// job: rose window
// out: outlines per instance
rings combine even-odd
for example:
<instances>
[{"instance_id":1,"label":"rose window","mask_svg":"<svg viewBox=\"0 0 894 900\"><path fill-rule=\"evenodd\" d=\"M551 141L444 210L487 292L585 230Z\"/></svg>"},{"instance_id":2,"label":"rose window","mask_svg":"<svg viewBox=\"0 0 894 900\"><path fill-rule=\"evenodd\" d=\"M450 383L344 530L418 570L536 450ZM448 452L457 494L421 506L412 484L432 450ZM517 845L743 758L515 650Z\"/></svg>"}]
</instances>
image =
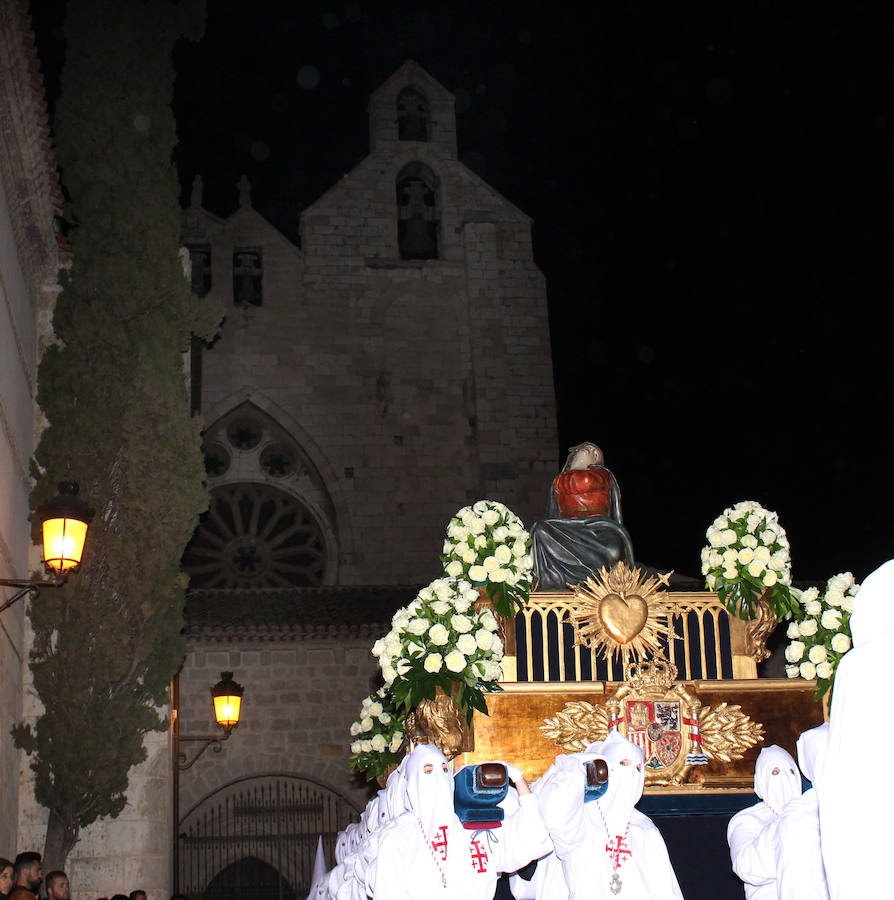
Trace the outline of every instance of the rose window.
<instances>
[{"instance_id":1,"label":"rose window","mask_svg":"<svg viewBox=\"0 0 894 900\"><path fill-rule=\"evenodd\" d=\"M264 484L236 483L213 489L209 508L203 515L183 559L183 568L189 576L191 588L263 588L312 586L322 583L326 565L326 548L317 520L295 497Z\"/></svg>"}]
</instances>

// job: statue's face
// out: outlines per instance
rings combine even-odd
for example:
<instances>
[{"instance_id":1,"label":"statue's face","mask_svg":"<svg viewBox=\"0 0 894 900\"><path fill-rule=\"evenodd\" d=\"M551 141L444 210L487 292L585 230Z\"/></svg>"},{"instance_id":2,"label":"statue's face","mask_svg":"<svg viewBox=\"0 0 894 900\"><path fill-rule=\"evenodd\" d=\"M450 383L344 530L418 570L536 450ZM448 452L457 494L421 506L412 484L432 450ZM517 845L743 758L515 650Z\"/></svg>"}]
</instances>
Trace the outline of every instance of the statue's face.
<instances>
[{"instance_id":1,"label":"statue's face","mask_svg":"<svg viewBox=\"0 0 894 900\"><path fill-rule=\"evenodd\" d=\"M592 444L586 444L574 451L569 464L569 468L574 469L584 469L592 465L603 465L603 457L600 448Z\"/></svg>"}]
</instances>

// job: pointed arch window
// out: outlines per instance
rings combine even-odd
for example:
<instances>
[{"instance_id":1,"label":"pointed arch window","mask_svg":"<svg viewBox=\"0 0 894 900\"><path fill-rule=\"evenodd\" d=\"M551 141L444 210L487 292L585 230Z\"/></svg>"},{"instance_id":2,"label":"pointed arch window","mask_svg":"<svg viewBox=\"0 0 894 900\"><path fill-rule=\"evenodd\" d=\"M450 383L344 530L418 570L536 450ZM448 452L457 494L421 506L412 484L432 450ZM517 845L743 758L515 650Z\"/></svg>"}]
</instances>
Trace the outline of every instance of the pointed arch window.
<instances>
[{"instance_id":1,"label":"pointed arch window","mask_svg":"<svg viewBox=\"0 0 894 900\"><path fill-rule=\"evenodd\" d=\"M396 102L399 140L426 142L430 140L431 125L429 104L425 95L417 87L407 86L399 93Z\"/></svg>"},{"instance_id":2,"label":"pointed arch window","mask_svg":"<svg viewBox=\"0 0 894 900\"><path fill-rule=\"evenodd\" d=\"M434 172L427 166L417 161L404 167L398 175L396 185L398 221L398 242L401 259L439 259L438 245L440 225L439 183Z\"/></svg>"}]
</instances>

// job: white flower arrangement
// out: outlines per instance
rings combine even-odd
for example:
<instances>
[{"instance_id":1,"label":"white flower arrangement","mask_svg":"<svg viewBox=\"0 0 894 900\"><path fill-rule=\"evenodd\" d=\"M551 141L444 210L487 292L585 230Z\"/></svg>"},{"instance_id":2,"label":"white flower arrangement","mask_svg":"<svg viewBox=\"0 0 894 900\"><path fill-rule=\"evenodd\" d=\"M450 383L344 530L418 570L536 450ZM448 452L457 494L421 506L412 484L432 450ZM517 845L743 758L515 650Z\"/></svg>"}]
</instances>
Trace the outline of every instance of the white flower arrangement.
<instances>
[{"instance_id":1,"label":"white flower arrangement","mask_svg":"<svg viewBox=\"0 0 894 900\"><path fill-rule=\"evenodd\" d=\"M785 651L786 673L789 678L802 678L817 681L816 698L820 699L831 689L838 664L851 647L850 621L855 596L859 587L850 571L830 577L824 594L820 596L817 588L812 587L804 591L792 590L800 604L794 620L789 624L786 634L790 641Z\"/></svg>"},{"instance_id":2,"label":"white flower arrangement","mask_svg":"<svg viewBox=\"0 0 894 900\"><path fill-rule=\"evenodd\" d=\"M351 739L351 768L364 773L368 780L372 780L400 762L405 737L404 728L405 715L398 707L389 689L384 687L362 701L360 714L350 727Z\"/></svg>"},{"instance_id":3,"label":"white flower arrangement","mask_svg":"<svg viewBox=\"0 0 894 900\"><path fill-rule=\"evenodd\" d=\"M753 618L760 598L766 591L769 606L779 619L788 619L796 612L798 605L791 592L791 563L788 540L775 512L768 511L755 501L742 501L724 511L705 531L708 543L701 552L702 571L708 589L716 592L728 610L744 619Z\"/></svg>"},{"instance_id":4,"label":"white flower arrangement","mask_svg":"<svg viewBox=\"0 0 894 900\"><path fill-rule=\"evenodd\" d=\"M441 558L447 576L466 579L473 585L484 585L497 613L510 618L528 602L533 572L533 558L531 554L531 538L520 519L501 502L480 499L472 505L461 508L449 522Z\"/></svg>"},{"instance_id":5,"label":"white flower arrangement","mask_svg":"<svg viewBox=\"0 0 894 900\"><path fill-rule=\"evenodd\" d=\"M386 686L400 709L406 714L425 698L434 699L437 686L452 696L470 722L474 708L486 714L487 708L483 693L499 691L503 645L497 633L498 623L490 609L477 612L474 605L479 596L471 582L451 577L437 579L421 590L410 604L394 613L390 632L373 645L372 654L377 658Z\"/></svg>"}]
</instances>

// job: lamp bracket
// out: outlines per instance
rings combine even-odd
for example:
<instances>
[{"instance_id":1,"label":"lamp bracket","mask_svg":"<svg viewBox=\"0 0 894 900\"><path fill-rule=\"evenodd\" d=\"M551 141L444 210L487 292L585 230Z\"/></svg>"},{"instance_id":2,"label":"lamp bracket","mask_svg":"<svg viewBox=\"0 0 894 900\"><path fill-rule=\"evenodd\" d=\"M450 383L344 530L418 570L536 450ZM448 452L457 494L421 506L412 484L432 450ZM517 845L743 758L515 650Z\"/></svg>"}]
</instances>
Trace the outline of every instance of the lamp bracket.
<instances>
[{"instance_id":1,"label":"lamp bracket","mask_svg":"<svg viewBox=\"0 0 894 900\"><path fill-rule=\"evenodd\" d=\"M202 745L192 759L188 759L187 754L178 748L176 760L177 767L181 770L188 770L202 756L209 747L216 753L222 752L222 743L230 737L232 729L224 729L223 734L177 735L178 743L189 742L201 742Z\"/></svg>"},{"instance_id":2,"label":"lamp bracket","mask_svg":"<svg viewBox=\"0 0 894 900\"><path fill-rule=\"evenodd\" d=\"M56 580L48 581L43 581L12 579L0 579L0 586L21 589L11 597L4 601L0 608L0 614L26 595L33 601L39 594L41 589L45 587L60 587L67 579L68 572L66 571L57 576Z\"/></svg>"}]
</instances>

